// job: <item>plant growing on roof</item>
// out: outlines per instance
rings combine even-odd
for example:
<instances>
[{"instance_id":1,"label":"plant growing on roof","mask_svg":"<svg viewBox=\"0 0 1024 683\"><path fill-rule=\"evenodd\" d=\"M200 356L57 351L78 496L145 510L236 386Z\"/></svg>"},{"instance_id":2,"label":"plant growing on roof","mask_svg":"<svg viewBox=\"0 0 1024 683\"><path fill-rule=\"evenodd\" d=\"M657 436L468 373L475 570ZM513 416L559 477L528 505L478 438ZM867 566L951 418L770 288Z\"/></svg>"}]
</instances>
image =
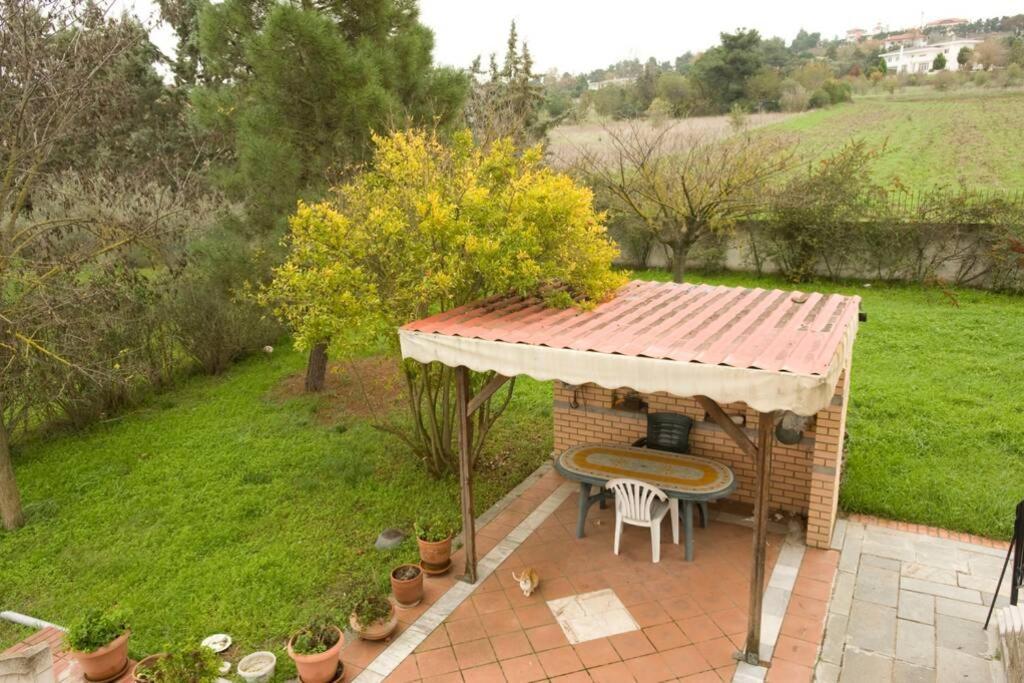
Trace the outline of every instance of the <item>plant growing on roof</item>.
<instances>
[{"instance_id":1,"label":"plant growing on roof","mask_svg":"<svg viewBox=\"0 0 1024 683\"><path fill-rule=\"evenodd\" d=\"M313 205L301 203L290 221L289 256L260 297L293 329L297 346L303 350L329 339L331 355L349 357L387 345L397 348L397 328L404 323L493 294L569 290L560 303L583 305L608 297L625 279L610 268L617 249L606 235L602 215L594 210L590 190L544 166L539 146L519 153L510 140L500 140L484 149L475 144L469 131L460 132L446 142L431 132L409 131L376 138L373 167L333 193L329 200ZM425 463L429 472L437 476L452 471L457 460L454 369L440 364L403 363L411 421L402 424L380 423L376 426L400 436ZM495 420L508 404L514 384L487 402L473 414L472 458L478 455ZM472 373L474 391L491 379L492 373Z\"/></svg>"}]
</instances>

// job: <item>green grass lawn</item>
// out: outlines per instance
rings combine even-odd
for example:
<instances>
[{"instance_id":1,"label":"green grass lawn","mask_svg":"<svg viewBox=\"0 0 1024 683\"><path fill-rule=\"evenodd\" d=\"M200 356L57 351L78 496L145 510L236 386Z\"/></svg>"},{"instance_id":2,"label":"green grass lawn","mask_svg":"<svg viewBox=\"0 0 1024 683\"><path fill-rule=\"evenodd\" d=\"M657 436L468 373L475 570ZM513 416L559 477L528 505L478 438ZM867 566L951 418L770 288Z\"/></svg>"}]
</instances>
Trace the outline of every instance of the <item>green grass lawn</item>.
<instances>
[{"instance_id":1,"label":"green grass lawn","mask_svg":"<svg viewBox=\"0 0 1024 683\"><path fill-rule=\"evenodd\" d=\"M76 435L57 435L20 446L16 466L30 523L17 533L0 534L0 606L65 624L88 607L120 603L133 614L135 654L153 651L172 640L229 631L245 652L262 645L278 648L287 633L309 615L334 608L348 575L371 572L384 578L389 567L416 554L412 543L385 555L371 549L377 532L388 525L408 527L419 513L457 509L455 481L431 481L400 442L373 429L364 419L340 417L344 430L315 419L315 398L273 399L272 390L284 378L302 370L302 357L281 349L271 357L252 358L220 378L196 378L127 415ZM816 283L803 287L861 295L870 321L861 326L854 354L849 425L850 449L841 496L842 508L1001 537L1009 536L1014 505L1024 492L1024 300L980 291L956 291L957 306L935 289L880 285ZM550 385L522 379L510 409L492 435L489 464L477 479L477 505L482 511L542 461L551 448ZM780 281L739 275L695 276L690 279L751 286L786 287ZM25 631L0 623L0 647L24 636Z\"/></svg>"},{"instance_id":2,"label":"green grass lawn","mask_svg":"<svg viewBox=\"0 0 1024 683\"><path fill-rule=\"evenodd\" d=\"M917 190L927 190L938 184L955 185L962 180L971 187L1016 191L1024 189L1024 137L1020 133L1024 112L1024 92L1017 90L988 92L958 91L943 93L930 89L914 88L905 95L856 98L852 103L814 111L787 119L766 129L796 133L805 150L815 157L837 148L852 138L863 138L874 146L888 145L888 152L875 163L878 179L886 181L897 178L908 187Z\"/></svg>"},{"instance_id":3,"label":"green grass lawn","mask_svg":"<svg viewBox=\"0 0 1024 683\"><path fill-rule=\"evenodd\" d=\"M278 399L271 391L283 378L302 369L303 358L282 348L271 357L252 358L219 378L197 378L128 415L78 434L59 436L22 445L16 452L16 473L24 496L28 525L15 533L0 533L0 609L11 609L65 625L90 606L123 605L131 614L134 653L151 653L170 641L224 631L232 634L245 653L258 646L280 646L284 637L307 617L336 608L348 575L373 573L386 585L388 569L417 555L413 539L399 549L381 554L372 547L378 532L391 525L409 530L416 517L442 511L458 518L458 482L431 480L401 442L372 428L366 420L343 418L344 430L314 419L315 398ZM493 433L493 446L475 487L478 510L483 511L543 461L552 448L550 386L525 379L517 383L517 396ZM0 622L0 649L26 634L6 622ZM278 669L289 668L282 652Z\"/></svg>"}]
</instances>

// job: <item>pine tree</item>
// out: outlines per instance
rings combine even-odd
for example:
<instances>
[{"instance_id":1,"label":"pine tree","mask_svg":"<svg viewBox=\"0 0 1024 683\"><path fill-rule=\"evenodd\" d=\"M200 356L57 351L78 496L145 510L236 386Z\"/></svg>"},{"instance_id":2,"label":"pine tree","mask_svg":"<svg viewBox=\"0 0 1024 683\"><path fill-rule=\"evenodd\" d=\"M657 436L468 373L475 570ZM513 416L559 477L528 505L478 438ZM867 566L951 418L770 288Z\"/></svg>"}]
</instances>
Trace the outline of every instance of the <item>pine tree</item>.
<instances>
[{"instance_id":1,"label":"pine tree","mask_svg":"<svg viewBox=\"0 0 1024 683\"><path fill-rule=\"evenodd\" d=\"M245 203L252 232L262 235L281 227L300 197L316 197L369 156L371 134L411 123L443 126L457 119L468 86L464 74L432 66L433 34L419 22L416 4L408 0L304 0L284 3L271 0L229 0L204 6L198 16L198 43L202 84L191 91L199 125L220 137L233 152L218 172L225 189Z\"/></svg>"}]
</instances>

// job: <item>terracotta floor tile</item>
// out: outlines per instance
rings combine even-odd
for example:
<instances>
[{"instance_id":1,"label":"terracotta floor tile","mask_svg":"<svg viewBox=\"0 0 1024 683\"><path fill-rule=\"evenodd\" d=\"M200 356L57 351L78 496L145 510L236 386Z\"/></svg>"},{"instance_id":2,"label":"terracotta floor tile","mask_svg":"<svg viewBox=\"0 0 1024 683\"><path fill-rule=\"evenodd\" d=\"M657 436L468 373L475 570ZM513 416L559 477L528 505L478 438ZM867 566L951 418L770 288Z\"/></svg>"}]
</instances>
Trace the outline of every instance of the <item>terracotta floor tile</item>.
<instances>
[{"instance_id":1,"label":"terracotta floor tile","mask_svg":"<svg viewBox=\"0 0 1024 683\"><path fill-rule=\"evenodd\" d=\"M577 671L575 672L556 677L551 679L552 683L589 683L593 680L587 671Z\"/></svg>"},{"instance_id":2,"label":"terracotta floor tile","mask_svg":"<svg viewBox=\"0 0 1024 683\"><path fill-rule=\"evenodd\" d=\"M782 659L811 668L816 664L818 651L818 644L796 639L790 636L780 634L772 657Z\"/></svg>"},{"instance_id":3,"label":"terracotta floor tile","mask_svg":"<svg viewBox=\"0 0 1024 683\"><path fill-rule=\"evenodd\" d=\"M830 582L814 580L800 575L797 579L794 586L792 594L826 601L830 598L832 584Z\"/></svg>"},{"instance_id":4,"label":"terracotta floor tile","mask_svg":"<svg viewBox=\"0 0 1024 683\"><path fill-rule=\"evenodd\" d=\"M804 596L800 596L793 594L791 598L786 614L817 620L824 620L828 607L828 602Z\"/></svg>"},{"instance_id":5,"label":"terracotta floor tile","mask_svg":"<svg viewBox=\"0 0 1024 683\"><path fill-rule=\"evenodd\" d=\"M823 623L818 620L795 616L791 614L787 614L783 621L781 629L781 634L790 636L794 638L816 644L820 642L823 629Z\"/></svg>"},{"instance_id":6,"label":"terracotta floor tile","mask_svg":"<svg viewBox=\"0 0 1024 683\"><path fill-rule=\"evenodd\" d=\"M442 625L437 628L426 637L415 650L417 653L426 651L449 645L450 641L447 634L446 628Z\"/></svg>"},{"instance_id":7,"label":"terracotta floor tile","mask_svg":"<svg viewBox=\"0 0 1024 683\"><path fill-rule=\"evenodd\" d=\"M509 683L529 683L533 681L545 680L546 676L535 654L524 655L524 656L502 661L500 664L502 670L506 678Z\"/></svg>"},{"instance_id":8,"label":"terracotta floor tile","mask_svg":"<svg viewBox=\"0 0 1024 683\"><path fill-rule=\"evenodd\" d=\"M508 659L521 656L532 652L532 648L524 632L520 631L517 631L496 636L490 638L492 648L499 660Z\"/></svg>"},{"instance_id":9,"label":"terracotta floor tile","mask_svg":"<svg viewBox=\"0 0 1024 683\"><path fill-rule=\"evenodd\" d=\"M699 607L706 613L714 612L736 607L735 603L725 593L714 591L716 592L703 592L693 593L692 597Z\"/></svg>"},{"instance_id":10,"label":"terracotta floor tile","mask_svg":"<svg viewBox=\"0 0 1024 683\"><path fill-rule=\"evenodd\" d=\"M409 683L420 680L421 676L414 656L409 656L400 663L398 667L386 678L387 683Z\"/></svg>"},{"instance_id":11,"label":"terracotta floor tile","mask_svg":"<svg viewBox=\"0 0 1024 683\"><path fill-rule=\"evenodd\" d=\"M481 666L461 671L465 683L505 683L506 679L499 664L497 663L492 663Z\"/></svg>"},{"instance_id":12,"label":"terracotta floor tile","mask_svg":"<svg viewBox=\"0 0 1024 683\"><path fill-rule=\"evenodd\" d=\"M418 668L421 676L425 677L447 673L458 670L458 664L452 647L444 647L415 655Z\"/></svg>"},{"instance_id":13,"label":"terracotta floor tile","mask_svg":"<svg viewBox=\"0 0 1024 683\"><path fill-rule=\"evenodd\" d=\"M670 670L660 654L657 653L631 659L624 662L636 681L640 683L659 683L675 678L675 674Z\"/></svg>"},{"instance_id":14,"label":"terracotta floor tile","mask_svg":"<svg viewBox=\"0 0 1024 683\"><path fill-rule=\"evenodd\" d=\"M571 575L567 577L575 589L575 593L587 593L608 588L610 587L603 573L599 571L592 571L583 573Z\"/></svg>"},{"instance_id":15,"label":"terracotta floor tile","mask_svg":"<svg viewBox=\"0 0 1024 683\"><path fill-rule=\"evenodd\" d=\"M446 622L445 625L451 644L466 642L482 638L487 635L479 617L470 617L472 618L460 620L455 622Z\"/></svg>"},{"instance_id":16,"label":"terracotta floor tile","mask_svg":"<svg viewBox=\"0 0 1024 683\"><path fill-rule=\"evenodd\" d=\"M565 646L541 652L537 656L546 674L550 677L558 676L581 670L585 667L571 646L567 645Z\"/></svg>"},{"instance_id":17,"label":"terracotta floor tile","mask_svg":"<svg viewBox=\"0 0 1024 683\"><path fill-rule=\"evenodd\" d=\"M478 614L482 615L499 611L511 609L511 606L504 592L500 590L473 595L472 600L474 606Z\"/></svg>"},{"instance_id":18,"label":"terracotta floor tile","mask_svg":"<svg viewBox=\"0 0 1024 683\"><path fill-rule=\"evenodd\" d=\"M719 627L712 621L710 617L704 614L680 620L676 622L689 639L695 643L720 637L725 635Z\"/></svg>"},{"instance_id":19,"label":"terracotta floor tile","mask_svg":"<svg viewBox=\"0 0 1024 683\"><path fill-rule=\"evenodd\" d=\"M731 683L734 677L737 666L737 662L735 661L726 666L717 668L714 671L723 683Z\"/></svg>"},{"instance_id":20,"label":"terracotta floor tile","mask_svg":"<svg viewBox=\"0 0 1024 683\"><path fill-rule=\"evenodd\" d=\"M454 609L450 615L446 618L446 622L452 622L477 616L476 610L472 603L472 600L466 600Z\"/></svg>"},{"instance_id":21,"label":"terracotta floor tile","mask_svg":"<svg viewBox=\"0 0 1024 683\"><path fill-rule=\"evenodd\" d=\"M623 660L630 659L654 653L655 649L642 631L636 631L619 634L609 637L609 641Z\"/></svg>"},{"instance_id":22,"label":"terracotta floor tile","mask_svg":"<svg viewBox=\"0 0 1024 683\"><path fill-rule=\"evenodd\" d=\"M541 594L545 600L551 600L569 596L577 593L576 589L568 579L564 577L557 577L547 581L542 579L539 589Z\"/></svg>"},{"instance_id":23,"label":"terracotta floor tile","mask_svg":"<svg viewBox=\"0 0 1024 683\"><path fill-rule=\"evenodd\" d=\"M586 668L590 669L620 660L618 653L606 637L597 639L577 644L574 647L578 655Z\"/></svg>"},{"instance_id":24,"label":"terracotta floor tile","mask_svg":"<svg viewBox=\"0 0 1024 683\"><path fill-rule=\"evenodd\" d=\"M766 678L767 683L810 683L813 679L813 669L780 659L773 659Z\"/></svg>"},{"instance_id":25,"label":"terracotta floor tile","mask_svg":"<svg viewBox=\"0 0 1024 683\"><path fill-rule=\"evenodd\" d=\"M612 582L612 588L622 603L628 607L637 604L645 602L649 602L655 598L642 584L636 583L623 583L619 584Z\"/></svg>"},{"instance_id":26,"label":"terracotta floor tile","mask_svg":"<svg viewBox=\"0 0 1024 683\"><path fill-rule=\"evenodd\" d=\"M671 622L672 618L658 602L647 602L634 605L627 608L638 624L642 628Z\"/></svg>"},{"instance_id":27,"label":"terracotta floor tile","mask_svg":"<svg viewBox=\"0 0 1024 683\"><path fill-rule=\"evenodd\" d=\"M664 609L673 619L678 620L684 619L700 615L704 612L691 597L687 596L677 598L666 601L663 605Z\"/></svg>"},{"instance_id":28,"label":"terracotta floor tile","mask_svg":"<svg viewBox=\"0 0 1024 683\"><path fill-rule=\"evenodd\" d=\"M715 672L710 670L677 679L686 683L722 683L723 679Z\"/></svg>"},{"instance_id":29,"label":"terracotta floor tile","mask_svg":"<svg viewBox=\"0 0 1024 683\"><path fill-rule=\"evenodd\" d=\"M542 602L541 603L527 606L514 608L514 612L524 629L527 629L548 624L554 624L556 620L546 603Z\"/></svg>"},{"instance_id":30,"label":"terracotta floor tile","mask_svg":"<svg viewBox=\"0 0 1024 683\"><path fill-rule=\"evenodd\" d=\"M712 669L710 665L693 644L661 653L663 660L673 674L679 677L687 676Z\"/></svg>"},{"instance_id":31,"label":"terracotta floor tile","mask_svg":"<svg viewBox=\"0 0 1024 683\"><path fill-rule=\"evenodd\" d=\"M464 680L460 672L457 671L435 676L424 677L421 681L421 683L462 683Z\"/></svg>"},{"instance_id":32,"label":"terracotta floor tile","mask_svg":"<svg viewBox=\"0 0 1024 683\"><path fill-rule=\"evenodd\" d=\"M725 666L734 661L734 655L736 651L735 645L726 637L722 637L714 639L695 643L697 649L708 663L714 668Z\"/></svg>"},{"instance_id":33,"label":"terracotta floor tile","mask_svg":"<svg viewBox=\"0 0 1024 683\"><path fill-rule=\"evenodd\" d=\"M711 612L707 615L719 628L723 633L728 634L742 633L746 631L747 625L747 613L737 607L733 607L725 610L715 612Z\"/></svg>"},{"instance_id":34,"label":"terracotta floor tile","mask_svg":"<svg viewBox=\"0 0 1024 683\"><path fill-rule=\"evenodd\" d=\"M527 630L526 634L534 651L539 652L563 646L569 644L564 633L558 624L548 624Z\"/></svg>"},{"instance_id":35,"label":"terracotta floor tile","mask_svg":"<svg viewBox=\"0 0 1024 683\"><path fill-rule=\"evenodd\" d=\"M662 651L676 648L692 643L689 639L675 623L670 622L642 629L648 639L657 650Z\"/></svg>"},{"instance_id":36,"label":"terracotta floor tile","mask_svg":"<svg viewBox=\"0 0 1024 683\"><path fill-rule=\"evenodd\" d=\"M629 683L636 680L626 665L621 662L616 662L588 670L594 683Z\"/></svg>"},{"instance_id":37,"label":"terracotta floor tile","mask_svg":"<svg viewBox=\"0 0 1024 683\"><path fill-rule=\"evenodd\" d=\"M513 611L510 609L481 615L480 619L483 626L484 630L488 636L493 636L512 632L522 630L521 624Z\"/></svg>"},{"instance_id":38,"label":"terracotta floor tile","mask_svg":"<svg viewBox=\"0 0 1024 683\"><path fill-rule=\"evenodd\" d=\"M453 646L454 653L460 669L467 669L496 661L496 656L487 638L457 644Z\"/></svg>"}]
</instances>

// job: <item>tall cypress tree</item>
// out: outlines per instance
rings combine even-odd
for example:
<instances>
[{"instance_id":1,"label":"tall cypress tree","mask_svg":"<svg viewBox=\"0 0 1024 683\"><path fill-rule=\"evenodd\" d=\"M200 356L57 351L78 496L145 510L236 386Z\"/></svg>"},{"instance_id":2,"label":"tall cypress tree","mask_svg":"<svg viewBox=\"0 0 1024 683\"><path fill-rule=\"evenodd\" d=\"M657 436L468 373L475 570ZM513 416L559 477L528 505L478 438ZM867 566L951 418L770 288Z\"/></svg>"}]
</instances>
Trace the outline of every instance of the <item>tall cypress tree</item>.
<instances>
[{"instance_id":1,"label":"tall cypress tree","mask_svg":"<svg viewBox=\"0 0 1024 683\"><path fill-rule=\"evenodd\" d=\"M246 206L251 232L264 235L280 227L300 197L315 197L353 166L367 159L371 134L411 123L442 126L458 118L468 85L464 73L432 67L433 32L420 23L414 0L226 0L218 5L205 4L199 15L200 84L191 92L198 124L219 137L231 154L216 171L225 189Z\"/></svg>"}]
</instances>

